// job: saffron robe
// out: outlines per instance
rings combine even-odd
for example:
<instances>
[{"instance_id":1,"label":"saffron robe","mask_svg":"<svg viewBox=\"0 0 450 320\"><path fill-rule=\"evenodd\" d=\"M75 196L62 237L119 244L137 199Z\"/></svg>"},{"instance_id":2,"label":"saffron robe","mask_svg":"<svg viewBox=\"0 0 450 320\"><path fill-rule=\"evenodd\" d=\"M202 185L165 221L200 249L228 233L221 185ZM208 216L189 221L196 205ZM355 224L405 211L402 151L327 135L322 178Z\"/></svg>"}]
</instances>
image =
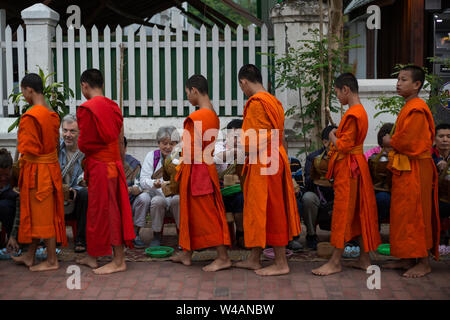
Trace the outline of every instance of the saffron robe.
<instances>
[{"instance_id":1,"label":"saffron robe","mask_svg":"<svg viewBox=\"0 0 450 320\"><path fill-rule=\"evenodd\" d=\"M180 211L179 245L185 250L193 250L222 245L231 245L230 236L220 189L218 174L213 159L214 144L219 130L219 120L214 111L207 109L199 109L188 116L184 122L182 163L177 167L176 181L179 181ZM212 132L212 136L203 138L206 131ZM208 160L202 156L208 152ZM194 123L201 124L198 128ZM195 155L198 156L194 162Z\"/></svg>"},{"instance_id":2,"label":"saffron robe","mask_svg":"<svg viewBox=\"0 0 450 320\"><path fill-rule=\"evenodd\" d=\"M266 247L266 245L279 246L286 246L293 237L299 235L301 230L300 221L288 157L287 153L282 143L284 128L284 110L281 103L272 95L266 92L261 92L252 96L247 102L244 109L241 142L248 154L246 158L242 173L245 178L243 189L244 200L243 219L245 247Z\"/></svg>"},{"instance_id":3,"label":"saffron robe","mask_svg":"<svg viewBox=\"0 0 450 320\"><path fill-rule=\"evenodd\" d=\"M360 235L363 240L364 252L375 251L381 242L378 226L378 213L373 185L367 161L363 153L363 145L368 129L368 117L363 105L359 104L350 107L344 115L336 132L336 146L332 145L329 155L330 159L327 175L328 180L334 178L333 188L335 193L332 216L331 237L330 244L337 248L343 249L346 242Z\"/></svg>"},{"instance_id":4,"label":"saffron robe","mask_svg":"<svg viewBox=\"0 0 450 320\"><path fill-rule=\"evenodd\" d=\"M35 105L21 116L18 133L18 150L21 155L19 183L20 193L20 226L17 240L21 243L31 243L33 239L48 239L56 237L57 242L67 247L67 241L64 217L64 203L62 189L62 177L57 155L57 148L59 141L59 130L60 120L57 114L40 105Z\"/></svg>"},{"instance_id":5,"label":"saffron robe","mask_svg":"<svg viewBox=\"0 0 450 320\"><path fill-rule=\"evenodd\" d=\"M425 101L419 98L413 98L404 105L397 118L395 132L391 139L391 145L394 149L389 155L389 161L388 168L393 172L392 181L390 216L390 245L391 255L400 258L416 258L428 256L428 250L433 249L434 257L439 259L439 246L440 228L438 198L438 174L430 153L435 133L435 126L432 115Z\"/></svg>"},{"instance_id":6,"label":"saffron robe","mask_svg":"<svg viewBox=\"0 0 450 320\"><path fill-rule=\"evenodd\" d=\"M129 200L127 184L119 149L119 137L123 124L123 119L120 109L114 101L102 96L98 96L89 100L78 108L77 117L80 133L78 141L79 148L85 155L85 179L88 183L89 193L87 216L86 237L88 254L95 257L108 255L112 254L112 246L124 244L133 249L132 241L135 237L133 225L131 208Z\"/></svg>"}]
</instances>

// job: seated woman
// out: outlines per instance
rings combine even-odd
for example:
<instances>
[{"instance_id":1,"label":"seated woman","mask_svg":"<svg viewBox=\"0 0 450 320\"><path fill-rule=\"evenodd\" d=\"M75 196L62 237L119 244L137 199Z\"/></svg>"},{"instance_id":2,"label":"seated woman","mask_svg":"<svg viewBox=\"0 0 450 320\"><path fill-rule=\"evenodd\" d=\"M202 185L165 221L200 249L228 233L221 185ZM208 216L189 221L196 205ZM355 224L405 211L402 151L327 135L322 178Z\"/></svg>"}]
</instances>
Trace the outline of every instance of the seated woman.
<instances>
[{"instance_id":1,"label":"seated woman","mask_svg":"<svg viewBox=\"0 0 450 320\"><path fill-rule=\"evenodd\" d=\"M140 187L144 192L138 196L133 205L134 217L134 223L138 230L145 225L145 218L149 208L152 223L153 237L150 247L160 246L161 240L161 234L164 218L167 214L173 217L179 229L179 195L165 196L162 191L163 165L164 161L171 153L180 140L180 137L175 127L172 126L160 127L156 135L158 145L158 149L150 152L146 156L142 166L139 182Z\"/></svg>"}]
</instances>

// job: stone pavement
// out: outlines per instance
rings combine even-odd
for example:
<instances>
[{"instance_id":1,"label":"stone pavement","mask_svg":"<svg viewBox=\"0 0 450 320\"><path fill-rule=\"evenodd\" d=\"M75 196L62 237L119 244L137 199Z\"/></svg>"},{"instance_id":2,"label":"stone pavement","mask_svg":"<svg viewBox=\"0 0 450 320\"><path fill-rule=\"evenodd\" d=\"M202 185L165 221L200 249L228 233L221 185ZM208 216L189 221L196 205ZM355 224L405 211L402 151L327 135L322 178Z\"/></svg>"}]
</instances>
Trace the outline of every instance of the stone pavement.
<instances>
[{"instance_id":1,"label":"stone pavement","mask_svg":"<svg viewBox=\"0 0 450 320\"><path fill-rule=\"evenodd\" d=\"M81 290L69 290L65 285L70 274L65 273L67 268L71 263L61 261L59 270L53 272L33 273L23 266L17 266L11 261L0 261L0 299L46 299L85 299L89 300L118 299L122 300L163 299L177 300L184 299L194 300L225 299L249 300L332 299L441 299L450 300L450 261L432 262L433 273L421 279L407 279L400 276L401 272L381 269L381 290L368 290L366 284L369 275L360 270L345 268L341 273L326 277L319 277L311 275L311 269L319 266L323 262L290 262L291 271L289 275L274 277L259 277L251 271L233 268L215 273L202 272L201 267L206 263L196 262L190 267L168 262L128 262L128 271L111 275L97 276L87 267L81 266Z\"/></svg>"}]
</instances>

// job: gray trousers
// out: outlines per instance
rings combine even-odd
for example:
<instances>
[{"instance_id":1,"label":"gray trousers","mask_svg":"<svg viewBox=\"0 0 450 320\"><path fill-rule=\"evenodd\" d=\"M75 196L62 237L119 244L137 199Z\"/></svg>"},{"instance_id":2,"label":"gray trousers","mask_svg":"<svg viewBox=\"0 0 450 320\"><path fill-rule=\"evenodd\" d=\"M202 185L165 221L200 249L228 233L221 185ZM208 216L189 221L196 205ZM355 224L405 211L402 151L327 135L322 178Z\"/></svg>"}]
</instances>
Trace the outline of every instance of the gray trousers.
<instances>
[{"instance_id":1,"label":"gray trousers","mask_svg":"<svg viewBox=\"0 0 450 320\"><path fill-rule=\"evenodd\" d=\"M155 232L161 232L162 227L165 216L173 217L179 229L179 195L166 197L160 193L153 193L143 192L134 200L132 207L134 225L138 227L144 227L146 222L146 215L149 210L152 223L152 230Z\"/></svg>"},{"instance_id":2,"label":"gray trousers","mask_svg":"<svg viewBox=\"0 0 450 320\"><path fill-rule=\"evenodd\" d=\"M316 225L320 203L319 197L313 192L307 192L302 196L303 208L303 216L304 220L307 230L307 235L316 235Z\"/></svg>"}]
</instances>

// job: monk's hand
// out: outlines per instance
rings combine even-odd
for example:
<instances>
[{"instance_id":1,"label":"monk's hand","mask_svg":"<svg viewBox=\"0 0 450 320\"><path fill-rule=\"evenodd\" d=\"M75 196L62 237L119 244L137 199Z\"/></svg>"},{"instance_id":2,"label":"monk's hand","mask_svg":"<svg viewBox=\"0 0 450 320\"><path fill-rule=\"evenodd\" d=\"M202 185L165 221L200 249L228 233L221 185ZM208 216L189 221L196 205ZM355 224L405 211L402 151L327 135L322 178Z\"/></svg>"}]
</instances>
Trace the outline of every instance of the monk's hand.
<instances>
[{"instance_id":1,"label":"monk's hand","mask_svg":"<svg viewBox=\"0 0 450 320\"><path fill-rule=\"evenodd\" d=\"M437 165L438 169L440 172L444 170L445 170L446 166L447 166L447 162L443 160L442 160L438 162Z\"/></svg>"},{"instance_id":2,"label":"monk's hand","mask_svg":"<svg viewBox=\"0 0 450 320\"><path fill-rule=\"evenodd\" d=\"M161 188L161 184L162 185L160 180L158 180L153 183L155 184L153 184L156 189L157 189Z\"/></svg>"},{"instance_id":3,"label":"monk's hand","mask_svg":"<svg viewBox=\"0 0 450 320\"><path fill-rule=\"evenodd\" d=\"M9 252L17 252L19 249L19 245L17 241L14 237L10 236L7 244L7 248Z\"/></svg>"}]
</instances>

